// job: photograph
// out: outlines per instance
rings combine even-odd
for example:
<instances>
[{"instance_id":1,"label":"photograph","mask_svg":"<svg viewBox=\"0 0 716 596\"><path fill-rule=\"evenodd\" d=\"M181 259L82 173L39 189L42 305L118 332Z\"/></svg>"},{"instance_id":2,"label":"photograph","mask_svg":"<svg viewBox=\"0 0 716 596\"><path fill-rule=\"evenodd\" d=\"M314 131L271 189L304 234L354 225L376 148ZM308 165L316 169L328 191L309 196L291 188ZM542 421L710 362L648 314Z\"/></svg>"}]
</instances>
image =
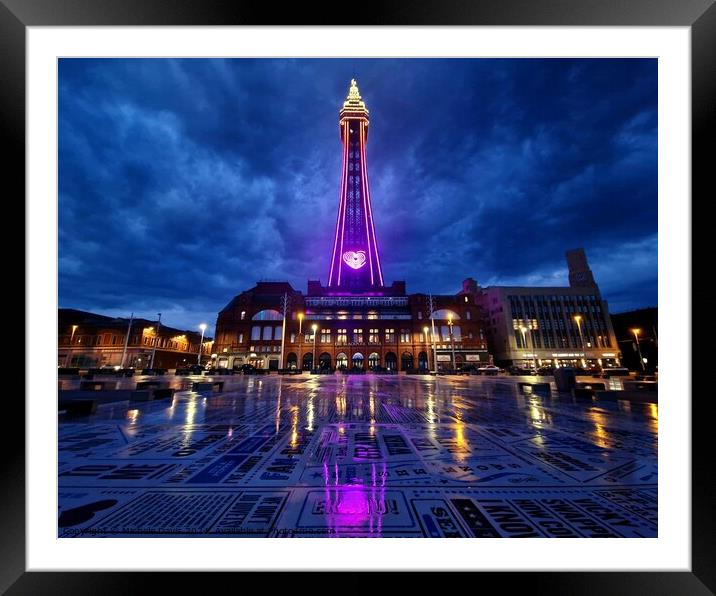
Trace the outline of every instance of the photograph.
<instances>
[{"instance_id":1,"label":"photograph","mask_svg":"<svg viewBox=\"0 0 716 596\"><path fill-rule=\"evenodd\" d=\"M659 98L660 66L658 57L57 57L57 328L43 331L57 335L57 529L58 539L107 538L659 538Z\"/></svg>"}]
</instances>

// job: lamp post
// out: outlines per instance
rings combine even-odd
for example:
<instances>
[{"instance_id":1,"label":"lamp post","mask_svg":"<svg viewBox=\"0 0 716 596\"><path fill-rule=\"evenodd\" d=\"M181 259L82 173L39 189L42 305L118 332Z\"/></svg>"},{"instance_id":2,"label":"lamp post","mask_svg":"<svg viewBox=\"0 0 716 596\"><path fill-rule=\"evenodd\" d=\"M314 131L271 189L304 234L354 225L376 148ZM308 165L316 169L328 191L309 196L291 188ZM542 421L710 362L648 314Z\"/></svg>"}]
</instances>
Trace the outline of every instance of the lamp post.
<instances>
[{"instance_id":1,"label":"lamp post","mask_svg":"<svg viewBox=\"0 0 716 596\"><path fill-rule=\"evenodd\" d=\"M281 348L279 366L282 371L285 367L284 358L285 360L285 346L286 324L287 313L288 303L288 296L285 292L282 298L282 309L283 319L282 323L281 344Z\"/></svg>"},{"instance_id":2,"label":"lamp post","mask_svg":"<svg viewBox=\"0 0 716 596\"><path fill-rule=\"evenodd\" d=\"M576 321L580 338L580 343L582 352L586 355L585 351L584 340L581 325L582 315L575 315L574 320ZM586 363L584 357L582 359L582 365L586 367Z\"/></svg>"},{"instance_id":3,"label":"lamp post","mask_svg":"<svg viewBox=\"0 0 716 596\"><path fill-rule=\"evenodd\" d=\"M535 372L536 374L538 364L537 361L536 346L533 331L538 328L537 321L536 319L529 319L528 322L528 326L530 333L530 337L532 348L532 355Z\"/></svg>"},{"instance_id":4,"label":"lamp post","mask_svg":"<svg viewBox=\"0 0 716 596\"><path fill-rule=\"evenodd\" d=\"M123 369L125 364L126 354L128 346L131 330L133 319L133 313L131 313L128 325L127 333L125 339L124 345L121 362L121 368Z\"/></svg>"},{"instance_id":5,"label":"lamp post","mask_svg":"<svg viewBox=\"0 0 716 596\"><path fill-rule=\"evenodd\" d=\"M429 329L426 325L423 329L424 334L425 338L426 348L426 355L429 354L429 350L428 337ZM429 361L429 356L428 359L427 365L428 371L430 370Z\"/></svg>"},{"instance_id":6,"label":"lamp post","mask_svg":"<svg viewBox=\"0 0 716 596\"><path fill-rule=\"evenodd\" d=\"M316 339L317 331L318 327L316 323L312 325L313 337L313 345L312 364L312 368L315 369L317 368L316 363Z\"/></svg>"},{"instance_id":7,"label":"lamp post","mask_svg":"<svg viewBox=\"0 0 716 596\"><path fill-rule=\"evenodd\" d=\"M637 328L631 329L631 330L635 337L639 358L640 364L643 372L645 372L645 366L640 348L639 335L642 329Z\"/></svg>"},{"instance_id":8,"label":"lamp post","mask_svg":"<svg viewBox=\"0 0 716 596\"><path fill-rule=\"evenodd\" d=\"M159 335L161 319L161 313L158 313L157 327L156 330L155 341L153 342L153 346L150 363L149 368L151 370L153 370L157 343L159 339Z\"/></svg>"},{"instance_id":9,"label":"lamp post","mask_svg":"<svg viewBox=\"0 0 716 596\"><path fill-rule=\"evenodd\" d=\"M433 361L435 373L437 379L438 369L437 353L436 342L435 326L434 319L434 307L432 295L430 293L429 298L429 306L432 332L431 335L433 350L434 357Z\"/></svg>"},{"instance_id":10,"label":"lamp post","mask_svg":"<svg viewBox=\"0 0 716 596\"><path fill-rule=\"evenodd\" d=\"M453 370L456 370L455 352L454 348L453 325L452 317L453 316L449 315L448 320L449 331L450 337L452 357L451 365Z\"/></svg>"},{"instance_id":11,"label":"lamp post","mask_svg":"<svg viewBox=\"0 0 716 596\"><path fill-rule=\"evenodd\" d=\"M198 362L199 366L201 363L201 358L203 346L203 341L204 333L207 327L207 325L202 323L202 324L198 325L201 330L201 338L199 346L198 358Z\"/></svg>"},{"instance_id":12,"label":"lamp post","mask_svg":"<svg viewBox=\"0 0 716 596\"><path fill-rule=\"evenodd\" d=\"M72 325L71 337L70 339L67 357L66 356L65 368L69 367L69 365L71 361L71 355L73 338L76 331L78 327L78 325Z\"/></svg>"},{"instance_id":13,"label":"lamp post","mask_svg":"<svg viewBox=\"0 0 716 596\"><path fill-rule=\"evenodd\" d=\"M302 356L301 352L302 348L302 322L304 317L304 313L298 312L299 326L299 339L298 360L297 365L301 368L298 370L302 370Z\"/></svg>"},{"instance_id":14,"label":"lamp post","mask_svg":"<svg viewBox=\"0 0 716 596\"><path fill-rule=\"evenodd\" d=\"M522 335L523 341L523 348L527 350L526 334L527 328L523 325L519 325L519 329Z\"/></svg>"}]
</instances>

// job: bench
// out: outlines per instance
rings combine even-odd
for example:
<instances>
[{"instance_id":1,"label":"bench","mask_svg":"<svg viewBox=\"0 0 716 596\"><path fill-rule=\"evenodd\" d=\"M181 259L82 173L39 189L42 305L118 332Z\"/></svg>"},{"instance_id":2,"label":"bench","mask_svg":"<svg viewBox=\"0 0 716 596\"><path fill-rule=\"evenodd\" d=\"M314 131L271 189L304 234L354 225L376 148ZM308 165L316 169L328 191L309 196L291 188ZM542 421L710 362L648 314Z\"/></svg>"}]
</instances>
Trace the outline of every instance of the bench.
<instances>
[{"instance_id":1,"label":"bench","mask_svg":"<svg viewBox=\"0 0 716 596\"><path fill-rule=\"evenodd\" d=\"M113 390L78 390L58 390L58 398L60 402L75 400L88 399L96 401L99 404L126 401L151 401L153 395L153 391L148 389L140 390L125 389Z\"/></svg>"},{"instance_id":2,"label":"bench","mask_svg":"<svg viewBox=\"0 0 716 596\"><path fill-rule=\"evenodd\" d=\"M635 391L631 390L608 390L604 391L595 391L595 398L606 401L614 401L623 400L638 403L658 403L658 392L654 391L649 391L639 390Z\"/></svg>"},{"instance_id":3,"label":"bench","mask_svg":"<svg viewBox=\"0 0 716 596\"><path fill-rule=\"evenodd\" d=\"M519 382L518 385L520 393L544 393L551 394L551 388L550 383ZM526 391L529 386L530 390Z\"/></svg>"},{"instance_id":4,"label":"bench","mask_svg":"<svg viewBox=\"0 0 716 596\"><path fill-rule=\"evenodd\" d=\"M587 399L591 400L594 397L597 390L590 387L576 387L571 390L572 396L576 399Z\"/></svg>"},{"instance_id":5,"label":"bench","mask_svg":"<svg viewBox=\"0 0 716 596\"><path fill-rule=\"evenodd\" d=\"M658 383L653 381L623 381L623 389L626 391L647 391L658 392Z\"/></svg>"},{"instance_id":6,"label":"bench","mask_svg":"<svg viewBox=\"0 0 716 596\"><path fill-rule=\"evenodd\" d=\"M146 381L138 381L136 384L136 389L145 389L154 388L156 389L163 385L162 381L148 380Z\"/></svg>"},{"instance_id":7,"label":"bench","mask_svg":"<svg viewBox=\"0 0 716 596\"><path fill-rule=\"evenodd\" d=\"M602 382L576 382L576 388L592 390L592 391L599 390L606 390L606 384Z\"/></svg>"},{"instance_id":8,"label":"bench","mask_svg":"<svg viewBox=\"0 0 716 596\"><path fill-rule=\"evenodd\" d=\"M192 390L196 392L200 392L223 391L225 381L216 381L196 382L196 381L192 383Z\"/></svg>"},{"instance_id":9,"label":"bench","mask_svg":"<svg viewBox=\"0 0 716 596\"><path fill-rule=\"evenodd\" d=\"M80 390L91 390L100 391L105 389L105 385L107 385L107 381L84 380L80 382ZM116 382L115 385L116 388Z\"/></svg>"},{"instance_id":10,"label":"bench","mask_svg":"<svg viewBox=\"0 0 716 596\"><path fill-rule=\"evenodd\" d=\"M60 399L58 402L58 411L64 411L69 416L87 416L95 413L97 406L97 400L93 399Z\"/></svg>"},{"instance_id":11,"label":"bench","mask_svg":"<svg viewBox=\"0 0 716 596\"><path fill-rule=\"evenodd\" d=\"M154 400L168 399L172 399L174 397L175 389L173 388L164 387L162 388L156 388L152 390L152 395Z\"/></svg>"}]
</instances>

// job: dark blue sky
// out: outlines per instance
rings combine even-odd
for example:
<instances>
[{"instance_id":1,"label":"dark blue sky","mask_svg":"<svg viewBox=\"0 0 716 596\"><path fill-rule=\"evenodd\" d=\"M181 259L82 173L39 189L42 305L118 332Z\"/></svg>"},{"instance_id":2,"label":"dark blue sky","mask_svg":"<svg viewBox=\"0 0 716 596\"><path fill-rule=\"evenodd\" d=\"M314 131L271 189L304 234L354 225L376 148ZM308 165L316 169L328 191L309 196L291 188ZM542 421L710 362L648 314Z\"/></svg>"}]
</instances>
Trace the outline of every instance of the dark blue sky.
<instances>
[{"instance_id":1,"label":"dark blue sky","mask_svg":"<svg viewBox=\"0 0 716 596\"><path fill-rule=\"evenodd\" d=\"M468 275L483 285L567 285L565 250L584 246L596 278L613 312L657 304L657 61L652 59L332 59L300 60L233 59L61 59L59 69L59 305L116 315L162 316L170 326L191 328L203 321L213 326L218 311L235 295L262 279L285 279L304 292L307 278L327 280L337 206L341 153L337 119L351 79L354 75L371 114L368 157L375 224L386 282L405 278L409 292L455 293Z\"/></svg>"}]
</instances>

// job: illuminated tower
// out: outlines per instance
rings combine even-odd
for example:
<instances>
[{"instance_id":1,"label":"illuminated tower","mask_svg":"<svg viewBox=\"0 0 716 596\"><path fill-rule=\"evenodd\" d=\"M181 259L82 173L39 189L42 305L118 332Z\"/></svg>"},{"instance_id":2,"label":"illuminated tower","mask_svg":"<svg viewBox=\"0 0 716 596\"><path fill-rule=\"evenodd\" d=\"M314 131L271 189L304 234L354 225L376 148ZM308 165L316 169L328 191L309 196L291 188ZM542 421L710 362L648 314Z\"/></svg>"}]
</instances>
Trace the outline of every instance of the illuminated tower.
<instances>
[{"instance_id":1,"label":"illuminated tower","mask_svg":"<svg viewBox=\"0 0 716 596\"><path fill-rule=\"evenodd\" d=\"M342 171L338 214L328 284L330 288L358 291L384 286L372 214L366 159L366 147L369 119L369 113L353 78L348 95L339 114L340 135L343 147Z\"/></svg>"}]
</instances>

